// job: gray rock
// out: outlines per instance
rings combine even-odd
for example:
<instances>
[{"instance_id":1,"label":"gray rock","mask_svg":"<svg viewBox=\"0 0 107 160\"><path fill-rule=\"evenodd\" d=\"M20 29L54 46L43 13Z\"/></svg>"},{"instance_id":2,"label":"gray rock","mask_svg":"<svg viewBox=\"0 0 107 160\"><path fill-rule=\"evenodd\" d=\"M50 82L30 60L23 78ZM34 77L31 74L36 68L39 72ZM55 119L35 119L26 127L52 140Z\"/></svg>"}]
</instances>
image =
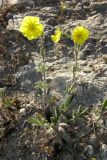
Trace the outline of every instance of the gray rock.
<instances>
[{"instance_id":1,"label":"gray rock","mask_svg":"<svg viewBox=\"0 0 107 160\"><path fill-rule=\"evenodd\" d=\"M9 21L9 19L13 19L13 14L11 13L7 13L6 17Z\"/></svg>"},{"instance_id":2,"label":"gray rock","mask_svg":"<svg viewBox=\"0 0 107 160\"><path fill-rule=\"evenodd\" d=\"M26 104L26 108L30 108L32 106L30 104Z\"/></svg>"},{"instance_id":3,"label":"gray rock","mask_svg":"<svg viewBox=\"0 0 107 160\"><path fill-rule=\"evenodd\" d=\"M103 160L107 160L107 145L106 144L102 144L101 149L100 147L100 151L101 159Z\"/></svg>"},{"instance_id":4,"label":"gray rock","mask_svg":"<svg viewBox=\"0 0 107 160\"><path fill-rule=\"evenodd\" d=\"M35 67L35 63L30 63L30 64L20 67L20 68L16 74L15 75L18 85L21 89L27 89L29 92L29 90L33 90L34 89L34 85L40 78L40 74L37 73Z\"/></svg>"},{"instance_id":5,"label":"gray rock","mask_svg":"<svg viewBox=\"0 0 107 160\"><path fill-rule=\"evenodd\" d=\"M94 152L93 147L92 145L87 145L84 150L85 153L90 156L93 155Z\"/></svg>"},{"instance_id":6,"label":"gray rock","mask_svg":"<svg viewBox=\"0 0 107 160\"><path fill-rule=\"evenodd\" d=\"M3 4L16 5L27 5L31 6L35 4L34 1L30 0L7 0L9 1L4 1Z\"/></svg>"},{"instance_id":7,"label":"gray rock","mask_svg":"<svg viewBox=\"0 0 107 160\"><path fill-rule=\"evenodd\" d=\"M94 49L94 47L92 43L88 43L84 48L79 54L80 59L82 60L86 60L87 56L88 56L93 53Z\"/></svg>"},{"instance_id":8,"label":"gray rock","mask_svg":"<svg viewBox=\"0 0 107 160\"><path fill-rule=\"evenodd\" d=\"M107 9L107 1L102 1L104 2L92 2L90 5L90 9L94 10L103 9L101 10L106 9Z\"/></svg>"}]
</instances>

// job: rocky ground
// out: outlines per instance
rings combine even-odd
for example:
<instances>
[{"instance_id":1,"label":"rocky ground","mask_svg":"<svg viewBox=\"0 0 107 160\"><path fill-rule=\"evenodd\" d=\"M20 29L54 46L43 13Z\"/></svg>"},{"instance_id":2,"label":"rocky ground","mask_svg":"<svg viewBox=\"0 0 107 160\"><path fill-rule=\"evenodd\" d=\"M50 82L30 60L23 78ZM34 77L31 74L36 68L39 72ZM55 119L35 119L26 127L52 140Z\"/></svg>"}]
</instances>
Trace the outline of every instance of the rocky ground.
<instances>
[{"instance_id":1,"label":"rocky ground","mask_svg":"<svg viewBox=\"0 0 107 160\"><path fill-rule=\"evenodd\" d=\"M51 41L50 36L53 32L56 26L60 25L63 30L67 32L77 25L82 25L86 27L90 30L90 38L82 48L79 54L79 62L81 70L78 73L78 90L74 101L75 105L82 105L91 108L97 106L101 106L102 101L107 98L107 2L103 0L66 0L67 8L62 17L60 17L59 1L55 0L38 1L34 0L28 1L8 1L9 5L7 6L7 1L5 1L5 8L0 11L0 84L0 88L6 87L7 96L14 96L15 105L13 107L11 111L2 107L0 103L0 124L4 129L3 133L0 134L0 160L33 160L46 159L46 155L40 153L33 143L32 133L29 131L26 135L26 129L28 125L25 120L40 108L40 104L38 104L35 94L34 84L41 78L40 74L36 71L36 67L41 60L39 54L39 48L40 44L39 40L28 41L20 34L19 29L20 24L24 16L28 15L39 16L45 25L46 35L46 48L47 52L46 57L46 63L49 68L47 74L47 78L51 84L52 90L51 92L59 99L65 95L64 91L66 83L72 81L72 64L74 63L73 50L73 42L70 40L62 40L60 44L61 45L60 50L61 57L59 59L55 56L53 43ZM98 160L107 160L107 141L101 140L101 145L98 149L94 147L96 142L93 140L91 135L89 140L86 145L84 151L88 152L89 156L96 156ZM61 158L64 160L69 160L74 159L70 156L65 154ZM105 137L107 135L105 130Z\"/></svg>"}]
</instances>

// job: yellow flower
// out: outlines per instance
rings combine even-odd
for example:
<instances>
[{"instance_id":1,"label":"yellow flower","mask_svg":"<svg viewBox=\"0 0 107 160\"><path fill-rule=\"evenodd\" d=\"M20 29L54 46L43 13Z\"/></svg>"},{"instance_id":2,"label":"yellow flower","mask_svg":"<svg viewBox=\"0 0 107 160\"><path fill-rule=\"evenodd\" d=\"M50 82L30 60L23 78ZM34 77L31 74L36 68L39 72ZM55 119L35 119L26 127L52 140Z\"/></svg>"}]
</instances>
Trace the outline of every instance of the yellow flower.
<instances>
[{"instance_id":1,"label":"yellow flower","mask_svg":"<svg viewBox=\"0 0 107 160\"><path fill-rule=\"evenodd\" d=\"M73 40L75 44L82 45L86 42L85 41L89 38L89 30L82 26L78 26L74 28L72 34L72 40Z\"/></svg>"},{"instance_id":2,"label":"yellow flower","mask_svg":"<svg viewBox=\"0 0 107 160\"><path fill-rule=\"evenodd\" d=\"M51 38L54 43L58 43L61 37L62 32L60 28L58 28L55 30L55 34L50 36L52 37Z\"/></svg>"},{"instance_id":3,"label":"yellow flower","mask_svg":"<svg viewBox=\"0 0 107 160\"><path fill-rule=\"evenodd\" d=\"M20 33L21 31L23 35L28 38L28 40L36 39L40 37L43 33L44 29L44 25L40 23L39 18L40 17L32 16L26 16L23 20L20 27Z\"/></svg>"}]
</instances>

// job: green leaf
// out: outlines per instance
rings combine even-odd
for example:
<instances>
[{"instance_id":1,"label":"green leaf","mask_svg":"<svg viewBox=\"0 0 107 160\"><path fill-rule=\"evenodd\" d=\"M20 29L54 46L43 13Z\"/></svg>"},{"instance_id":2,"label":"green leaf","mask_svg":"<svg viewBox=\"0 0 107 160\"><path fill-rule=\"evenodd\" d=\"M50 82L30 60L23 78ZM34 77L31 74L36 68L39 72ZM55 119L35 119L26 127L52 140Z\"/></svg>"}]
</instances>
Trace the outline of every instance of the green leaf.
<instances>
[{"instance_id":1,"label":"green leaf","mask_svg":"<svg viewBox=\"0 0 107 160\"><path fill-rule=\"evenodd\" d=\"M56 108L54 108L53 111L53 117L51 117L51 119L52 123L56 124L58 122L60 114L59 116L59 110Z\"/></svg>"},{"instance_id":2,"label":"green leaf","mask_svg":"<svg viewBox=\"0 0 107 160\"><path fill-rule=\"evenodd\" d=\"M75 95L77 91L77 88L73 85L71 85L67 87L67 93L71 95Z\"/></svg>"},{"instance_id":3,"label":"green leaf","mask_svg":"<svg viewBox=\"0 0 107 160\"><path fill-rule=\"evenodd\" d=\"M34 124L38 126L41 126L41 123L37 120L39 119L35 118L31 117L32 118L28 118L28 122L32 124Z\"/></svg>"},{"instance_id":4,"label":"green leaf","mask_svg":"<svg viewBox=\"0 0 107 160\"><path fill-rule=\"evenodd\" d=\"M35 88L43 90L43 89L47 89L48 88L48 84L45 82L39 81L35 84Z\"/></svg>"},{"instance_id":5,"label":"green leaf","mask_svg":"<svg viewBox=\"0 0 107 160\"><path fill-rule=\"evenodd\" d=\"M10 108L13 104L13 102L9 99L8 98L3 101L3 105L7 108Z\"/></svg>"},{"instance_id":6,"label":"green leaf","mask_svg":"<svg viewBox=\"0 0 107 160\"><path fill-rule=\"evenodd\" d=\"M88 109L83 107L84 106L79 106L78 108L73 110L72 113L72 120L76 121L80 119L83 119L85 114L86 114L86 113Z\"/></svg>"},{"instance_id":7,"label":"green leaf","mask_svg":"<svg viewBox=\"0 0 107 160\"><path fill-rule=\"evenodd\" d=\"M38 66L37 71L43 73L45 73L47 70L48 69L45 64L40 63Z\"/></svg>"},{"instance_id":8,"label":"green leaf","mask_svg":"<svg viewBox=\"0 0 107 160\"><path fill-rule=\"evenodd\" d=\"M93 157L89 160L97 160L97 158Z\"/></svg>"},{"instance_id":9,"label":"green leaf","mask_svg":"<svg viewBox=\"0 0 107 160\"><path fill-rule=\"evenodd\" d=\"M72 101L72 95L68 95L65 99L65 101L61 104L59 108L61 110L59 111L66 112L68 110Z\"/></svg>"},{"instance_id":10,"label":"green leaf","mask_svg":"<svg viewBox=\"0 0 107 160\"><path fill-rule=\"evenodd\" d=\"M42 126L40 127L44 126L44 127L48 125L48 123L46 119L40 114L39 113L35 116L37 117L32 117L28 118L28 122L37 126Z\"/></svg>"},{"instance_id":11,"label":"green leaf","mask_svg":"<svg viewBox=\"0 0 107 160\"><path fill-rule=\"evenodd\" d=\"M106 111L107 109L107 100L104 100L102 104L102 111Z\"/></svg>"}]
</instances>

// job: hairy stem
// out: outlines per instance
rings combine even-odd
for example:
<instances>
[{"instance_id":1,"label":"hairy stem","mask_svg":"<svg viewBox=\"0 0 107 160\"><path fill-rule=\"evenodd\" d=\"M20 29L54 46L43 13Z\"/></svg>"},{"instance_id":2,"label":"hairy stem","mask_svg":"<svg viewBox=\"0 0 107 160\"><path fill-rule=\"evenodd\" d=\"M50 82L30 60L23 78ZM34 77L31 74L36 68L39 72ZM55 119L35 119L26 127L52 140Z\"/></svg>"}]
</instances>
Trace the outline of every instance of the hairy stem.
<instances>
[{"instance_id":1,"label":"hairy stem","mask_svg":"<svg viewBox=\"0 0 107 160\"><path fill-rule=\"evenodd\" d=\"M41 40L41 54L42 60L42 64L44 67L46 62L45 59L45 55L44 42L44 37L42 37ZM43 95L42 93L43 99L43 104L45 110L46 100L46 89L43 89ZM46 73L45 69L43 69L42 74L42 80L45 84L46 82Z\"/></svg>"},{"instance_id":2,"label":"hairy stem","mask_svg":"<svg viewBox=\"0 0 107 160\"><path fill-rule=\"evenodd\" d=\"M81 46L79 46L75 44L74 49L75 62L73 72L73 82L76 86L76 76L78 68L78 55L80 47Z\"/></svg>"}]
</instances>

